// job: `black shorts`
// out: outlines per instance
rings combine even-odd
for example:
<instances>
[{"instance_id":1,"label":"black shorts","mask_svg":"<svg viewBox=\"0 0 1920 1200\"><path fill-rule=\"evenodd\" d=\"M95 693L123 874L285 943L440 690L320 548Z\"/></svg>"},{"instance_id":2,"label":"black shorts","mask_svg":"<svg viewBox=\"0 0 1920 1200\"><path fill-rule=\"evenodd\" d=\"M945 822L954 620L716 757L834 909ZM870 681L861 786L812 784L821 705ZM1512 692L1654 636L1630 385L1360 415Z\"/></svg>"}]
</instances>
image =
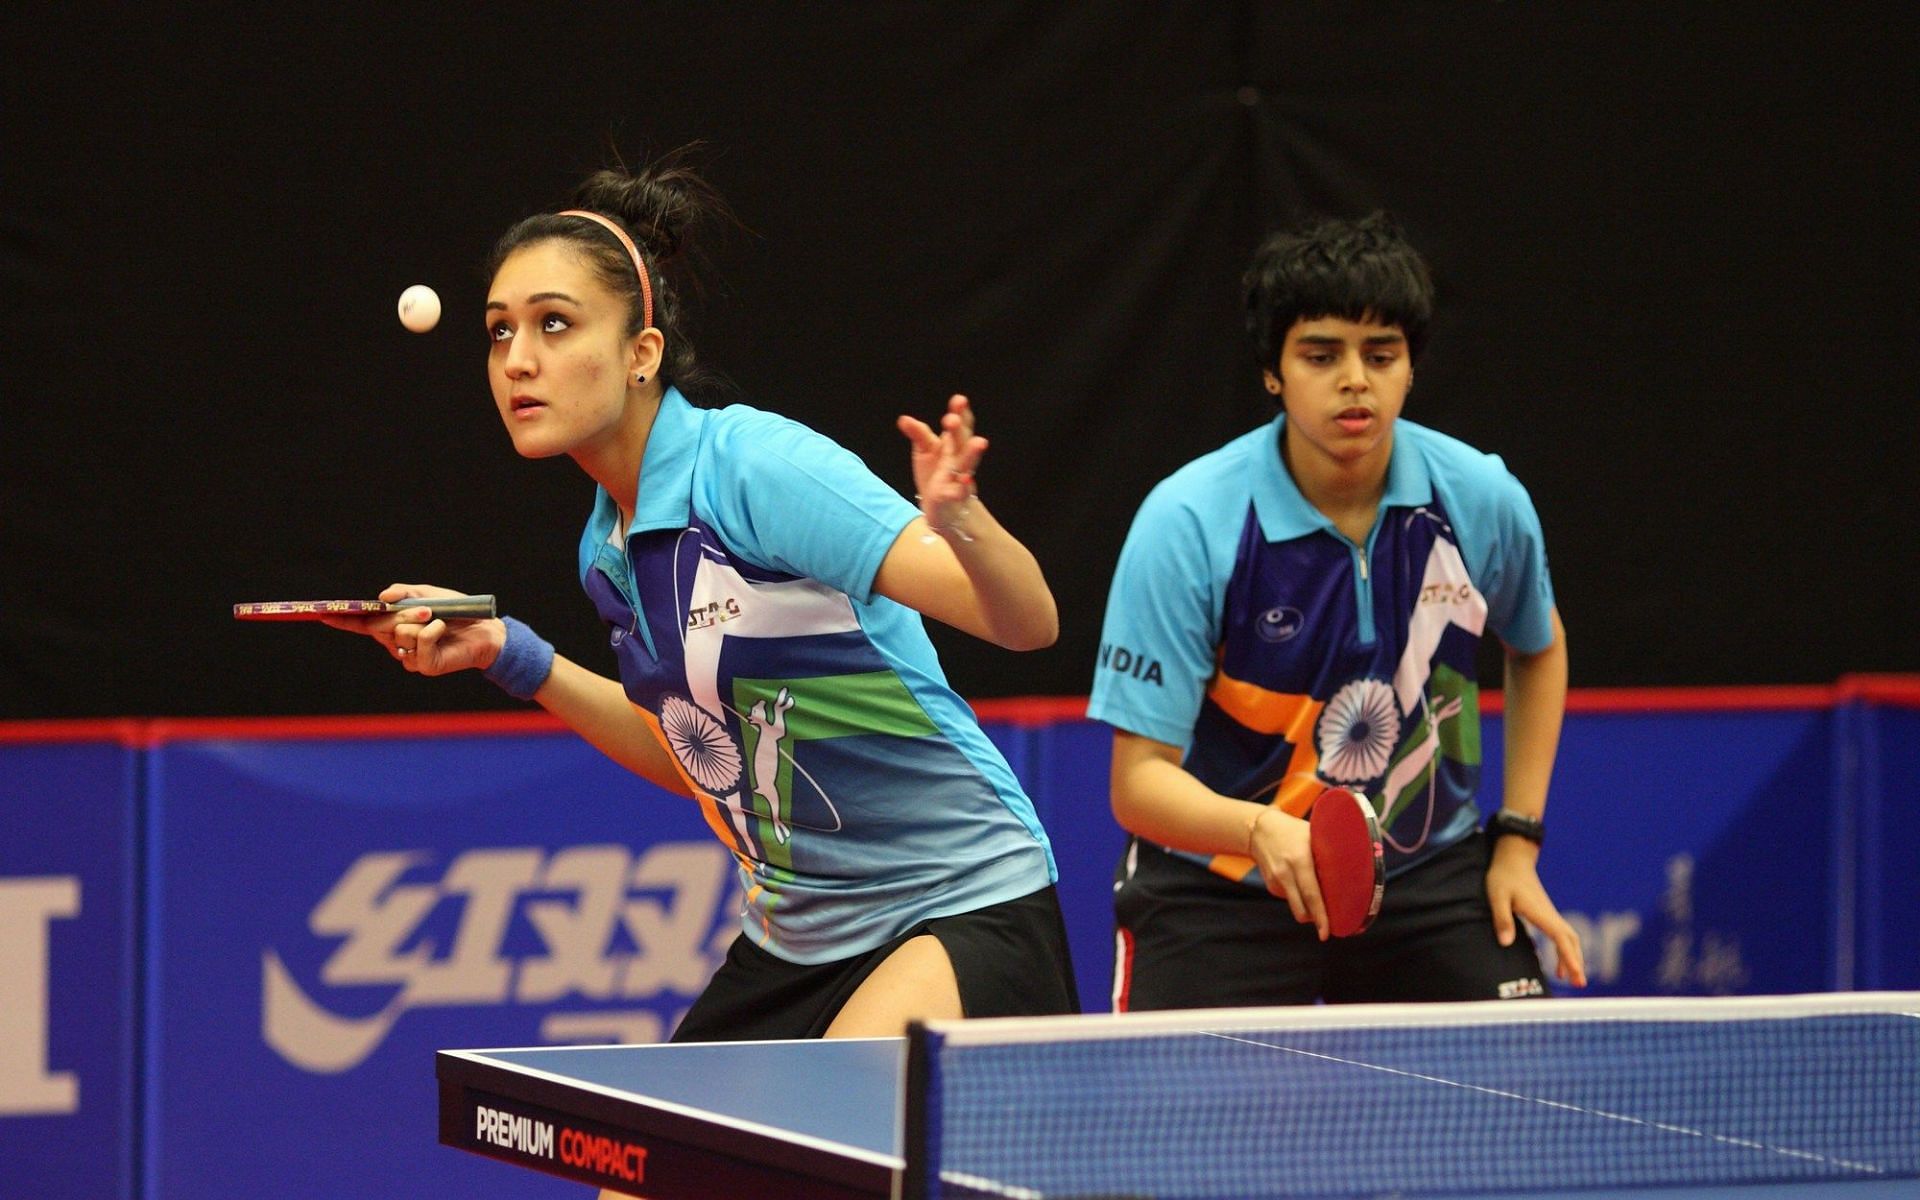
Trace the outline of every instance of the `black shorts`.
<instances>
[{"instance_id":1,"label":"black shorts","mask_svg":"<svg viewBox=\"0 0 1920 1200\"><path fill-rule=\"evenodd\" d=\"M1118 940L1114 998L1117 1011L1352 1002L1451 1001L1551 995L1532 942L1522 923L1511 947L1497 944L1484 885L1491 846L1479 832L1388 881L1380 914L1365 934L1319 942L1313 925L1297 923L1284 899L1231 880L1135 838L1128 850L1138 852L1130 878L1124 858L1115 901Z\"/></svg>"},{"instance_id":2,"label":"black shorts","mask_svg":"<svg viewBox=\"0 0 1920 1200\"><path fill-rule=\"evenodd\" d=\"M871 952L824 964L796 964L774 956L743 936L735 939L722 966L682 1020L671 1040L678 1042L796 1039L822 1036L845 1003L872 971L909 939L928 933L937 938L953 964L965 1017L1071 1014L1080 1012L1063 916L1052 886L1026 896L966 913L923 921Z\"/></svg>"}]
</instances>

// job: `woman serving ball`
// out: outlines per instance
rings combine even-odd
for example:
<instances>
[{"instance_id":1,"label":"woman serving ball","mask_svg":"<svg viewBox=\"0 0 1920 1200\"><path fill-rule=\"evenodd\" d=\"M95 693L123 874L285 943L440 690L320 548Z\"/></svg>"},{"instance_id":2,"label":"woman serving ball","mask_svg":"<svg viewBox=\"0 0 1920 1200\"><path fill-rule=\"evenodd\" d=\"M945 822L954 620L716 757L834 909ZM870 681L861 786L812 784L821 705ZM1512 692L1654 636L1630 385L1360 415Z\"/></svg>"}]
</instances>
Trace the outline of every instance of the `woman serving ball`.
<instances>
[{"instance_id":1,"label":"woman serving ball","mask_svg":"<svg viewBox=\"0 0 1920 1200\"><path fill-rule=\"evenodd\" d=\"M1034 556L998 522L977 493L974 474L987 447L966 397L952 396L937 428L902 415L919 505L907 502L843 447L794 421L747 406L702 407L705 386L670 277L695 231L726 210L713 190L683 162L668 160L637 172L601 171L586 179L565 208L516 223L493 249L485 314L491 394L516 451L526 458L570 457L597 487L594 508L579 541L579 578L606 628L617 679L574 663L513 617L448 624L420 608L328 623L372 637L407 670L429 676L476 669L514 696L536 701L621 765L698 803L738 863L747 900L740 937L673 1037L680 1041L899 1035L912 1019L1078 1012L1050 847L1029 799L944 675L922 623L928 616L1009 649L1041 649L1057 637L1056 605ZM393 584L385 601L454 595L426 584Z\"/></svg>"}]
</instances>

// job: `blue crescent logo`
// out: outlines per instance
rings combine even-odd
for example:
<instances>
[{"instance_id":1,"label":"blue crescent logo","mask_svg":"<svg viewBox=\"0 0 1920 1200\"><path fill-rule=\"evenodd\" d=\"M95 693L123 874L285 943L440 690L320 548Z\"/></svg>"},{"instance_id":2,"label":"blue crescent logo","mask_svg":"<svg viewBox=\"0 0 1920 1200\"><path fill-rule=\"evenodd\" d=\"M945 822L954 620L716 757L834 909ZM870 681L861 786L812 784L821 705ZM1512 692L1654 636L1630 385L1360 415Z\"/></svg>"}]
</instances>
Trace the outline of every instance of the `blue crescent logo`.
<instances>
[{"instance_id":1,"label":"blue crescent logo","mask_svg":"<svg viewBox=\"0 0 1920 1200\"><path fill-rule=\"evenodd\" d=\"M1283 642L1297 635L1304 626L1304 615L1297 609L1287 606L1278 606L1261 613L1256 623L1256 630L1262 639L1271 642Z\"/></svg>"}]
</instances>

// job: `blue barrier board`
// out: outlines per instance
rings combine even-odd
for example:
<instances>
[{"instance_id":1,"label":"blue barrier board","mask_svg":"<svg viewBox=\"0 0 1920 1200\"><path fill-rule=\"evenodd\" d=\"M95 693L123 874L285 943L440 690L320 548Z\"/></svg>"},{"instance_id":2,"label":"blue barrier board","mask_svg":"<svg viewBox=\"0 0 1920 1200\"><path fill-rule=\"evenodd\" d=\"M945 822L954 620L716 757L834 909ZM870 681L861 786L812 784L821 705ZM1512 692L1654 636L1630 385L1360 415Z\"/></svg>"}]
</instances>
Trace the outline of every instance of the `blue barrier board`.
<instances>
[{"instance_id":1,"label":"blue barrier board","mask_svg":"<svg viewBox=\"0 0 1920 1200\"><path fill-rule=\"evenodd\" d=\"M1833 913L1843 899L1832 867L1832 710L1779 710L1576 714L1566 720L1551 787L1541 875L1556 904L1581 933L1590 982L1586 995L1697 995L1820 991L1832 988L1838 964ZM1485 783L1482 799L1489 811L1499 804L1502 724L1498 717L1485 722Z\"/></svg>"},{"instance_id":2,"label":"blue barrier board","mask_svg":"<svg viewBox=\"0 0 1920 1200\"><path fill-rule=\"evenodd\" d=\"M1853 714L1861 724L1862 776L1856 783L1860 805L1858 861L1861 892L1859 926L1862 949L1859 989L1920 990L1920 707L1863 707Z\"/></svg>"},{"instance_id":3,"label":"blue barrier board","mask_svg":"<svg viewBox=\"0 0 1920 1200\"><path fill-rule=\"evenodd\" d=\"M0 1194L56 1199L114 1200L133 1195L135 1034L134 853L137 750L111 741L7 745L0 777L0 1004L6 1030L0 1046Z\"/></svg>"},{"instance_id":4,"label":"blue barrier board","mask_svg":"<svg viewBox=\"0 0 1920 1200\"><path fill-rule=\"evenodd\" d=\"M703 985L737 929L737 873L695 805L641 782L568 733L488 732L372 736L359 730L342 736L181 736L144 749L108 735L0 743L0 1007L9 1020L0 1048L0 1194L140 1200L263 1195L576 1196L577 1186L521 1178L435 1145L431 1056L438 1048L661 1040ZM1920 989L1919 706L1843 697L1836 704L1570 712L1556 764L1542 877L1585 941L1592 996ZM1124 842L1107 805L1108 726L1072 719L984 724L1032 795L1053 843L1083 1008L1103 1012L1111 1002L1113 873ZM1484 720L1484 804L1499 804L1502 718Z\"/></svg>"},{"instance_id":5,"label":"blue barrier board","mask_svg":"<svg viewBox=\"0 0 1920 1200\"><path fill-rule=\"evenodd\" d=\"M578 1196L558 1183L546 1190L436 1145L432 1052L450 1045L524 1045L662 1040L713 971L738 925L735 868L692 804L646 785L571 735L336 741L186 741L156 750L150 800L153 897L148 946L147 1200L275 1196Z\"/></svg>"}]
</instances>

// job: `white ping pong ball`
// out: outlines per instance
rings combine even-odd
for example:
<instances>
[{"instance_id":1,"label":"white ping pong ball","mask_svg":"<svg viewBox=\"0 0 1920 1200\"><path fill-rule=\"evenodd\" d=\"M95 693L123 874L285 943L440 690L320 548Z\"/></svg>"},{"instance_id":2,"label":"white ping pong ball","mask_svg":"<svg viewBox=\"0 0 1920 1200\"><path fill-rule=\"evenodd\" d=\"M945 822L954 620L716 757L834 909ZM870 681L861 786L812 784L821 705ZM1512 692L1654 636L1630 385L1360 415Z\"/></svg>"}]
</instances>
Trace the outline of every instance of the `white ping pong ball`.
<instances>
[{"instance_id":1,"label":"white ping pong ball","mask_svg":"<svg viewBox=\"0 0 1920 1200\"><path fill-rule=\"evenodd\" d=\"M436 292L429 286L418 284L408 287L400 294L398 305L399 320L408 330L418 333L428 332L436 326L441 314L441 302Z\"/></svg>"}]
</instances>

